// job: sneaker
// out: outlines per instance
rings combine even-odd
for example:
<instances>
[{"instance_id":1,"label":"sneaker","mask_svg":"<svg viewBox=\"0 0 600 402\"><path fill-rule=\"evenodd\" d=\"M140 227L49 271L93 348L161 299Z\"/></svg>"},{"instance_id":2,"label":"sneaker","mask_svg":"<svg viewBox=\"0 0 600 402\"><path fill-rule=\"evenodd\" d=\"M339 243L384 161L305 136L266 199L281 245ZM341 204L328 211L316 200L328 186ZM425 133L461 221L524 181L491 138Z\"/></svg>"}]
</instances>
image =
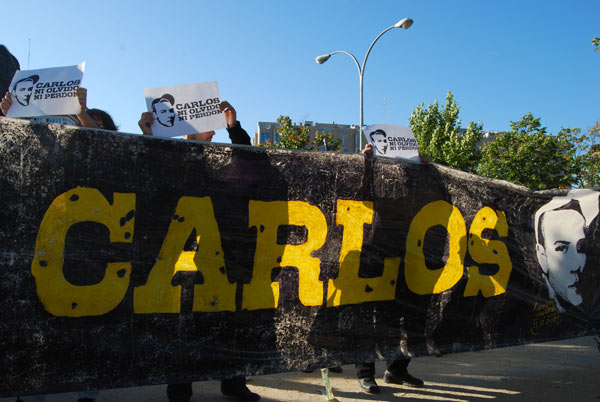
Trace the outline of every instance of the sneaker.
<instances>
[{"instance_id":1,"label":"sneaker","mask_svg":"<svg viewBox=\"0 0 600 402\"><path fill-rule=\"evenodd\" d=\"M252 392L244 385L239 387L233 388L226 388L222 386L221 389L222 394L236 400L243 401L256 401L260 400L260 395Z\"/></svg>"},{"instance_id":2,"label":"sneaker","mask_svg":"<svg viewBox=\"0 0 600 402\"><path fill-rule=\"evenodd\" d=\"M400 385L405 384L409 386L417 388L421 388L424 386L424 382L420 379L413 376L407 372L399 375L386 370L384 374L384 382L389 383L399 384Z\"/></svg>"},{"instance_id":3,"label":"sneaker","mask_svg":"<svg viewBox=\"0 0 600 402\"><path fill-rule=\"evenodd\" d=\"M375 381L376 380L372 377L367 377L363 378L359 378L358 380L360 387L368 393L374 394L379 393L380 390L379 387Z\"/></svg>"}]
</instances>

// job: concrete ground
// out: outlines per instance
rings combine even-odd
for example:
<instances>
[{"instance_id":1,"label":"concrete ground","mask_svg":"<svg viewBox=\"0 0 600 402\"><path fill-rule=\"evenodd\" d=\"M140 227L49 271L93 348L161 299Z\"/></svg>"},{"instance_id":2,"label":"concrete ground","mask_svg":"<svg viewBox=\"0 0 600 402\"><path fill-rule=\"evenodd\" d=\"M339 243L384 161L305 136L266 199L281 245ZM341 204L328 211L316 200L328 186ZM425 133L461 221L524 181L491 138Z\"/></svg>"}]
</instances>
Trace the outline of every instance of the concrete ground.
<instances>
[{"instance_id":1,"label":"concrete ground","mask_svg":"<svg viewBox=\"0 0 600 402\"><path fill-rule=\"evenodd\" d=\"M329 374L334 395L339 402L361 401L370 402L399 400L403 401L504 402L531 401L560 402L566 401L583 402L600 401L600 354L593 336L562 341L448 355L441 357L426 357L413 359L409 367L410 373L425 380L425 387L420 389L385 384L381 378L385 369L383 362L377 364L377 379L381 389L380 394L372 395L361 392L357 382L353 365L344 366L342 374ZM326 401L321 392L324 388L319 370L309 374L299 372L251 377L248 384L251 389L262 396L261 401ZM103 390L96 402L167 402L165 385ZM192 402L229 400L220 394L219 381L195 382ZM76 402L76 393L54 394L47 398L47 402ZM15 398L0 398L0 402L13 402Z\"/></svg>"}]
</instances>

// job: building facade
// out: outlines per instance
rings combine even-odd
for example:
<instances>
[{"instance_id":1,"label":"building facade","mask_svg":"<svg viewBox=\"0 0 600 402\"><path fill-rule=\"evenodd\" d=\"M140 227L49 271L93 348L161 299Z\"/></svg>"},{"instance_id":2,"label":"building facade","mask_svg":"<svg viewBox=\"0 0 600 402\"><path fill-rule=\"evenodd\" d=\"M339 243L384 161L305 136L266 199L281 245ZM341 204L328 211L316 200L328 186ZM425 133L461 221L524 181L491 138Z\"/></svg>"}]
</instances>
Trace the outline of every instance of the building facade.
<instances>
[{"instance_id":1,"label":"building facade","mask_svg":"<svg viewBox=\"0 0 600 402\"><path fill-rule=\"evenodd\" d=\"M357 125L350 125L331 123L319 123L310 121L306 121L301 124L293 124L297 127L305 126L309 128L309 133L311 140L311 145L314 145L313 141L317 132L322 133L326 132L332 134L334 139L341 138L341 152L350 153L355 153L360 152L359 145L359 131ZM268 142L275 143L279 142L278 125L276 122L258 122L257 126L257 130L254 135L253 142L254 145L260 145ZM319 144L319 150L325 150L324 144Z\"/></svg>"}]
</instances>

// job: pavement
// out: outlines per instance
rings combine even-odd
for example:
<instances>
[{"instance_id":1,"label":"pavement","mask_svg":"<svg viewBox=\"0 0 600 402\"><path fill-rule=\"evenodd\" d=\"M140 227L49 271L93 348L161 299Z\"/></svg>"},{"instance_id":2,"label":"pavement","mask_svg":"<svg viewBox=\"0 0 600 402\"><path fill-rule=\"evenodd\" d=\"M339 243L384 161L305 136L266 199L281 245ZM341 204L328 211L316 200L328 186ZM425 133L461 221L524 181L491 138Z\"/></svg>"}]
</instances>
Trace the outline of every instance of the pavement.
<instances>
[{"instance_id":1,"label":"pavement","mask_svg":"<svg viewBox=\"0 0 600 402\"><path fill-rule=\"evenodd\" d=\"M341 374L330 373L329 377L335 398L340 402L426 401L479 402L516 402L521 401L568 402L600 402L600 354L596 341L592 336L575 339L446 355L439 357L423 357L413 359L409 367L410 373L425 380L425 387L420 389L384 383L382 378L385 367L384 362L377 362L377 380L382 392L375 395L365 393L360 390L353 365L344 366ZM263 402L278 401L284 402L327 401L322 393L324 386L319 370L312 373L298 372L250 377L248 385L251 390L260 394ZM103 390L96 402L168 402L166 395L166 384L131 388ZM207 381L193 383L194 393L191 402L210 401L232 401L221 395L219 381ZM49 395L46 402L76 402L77 398L75 393ZM0 398L0 402L14 402L15 398Z\"/></svg>"}]
</instances>

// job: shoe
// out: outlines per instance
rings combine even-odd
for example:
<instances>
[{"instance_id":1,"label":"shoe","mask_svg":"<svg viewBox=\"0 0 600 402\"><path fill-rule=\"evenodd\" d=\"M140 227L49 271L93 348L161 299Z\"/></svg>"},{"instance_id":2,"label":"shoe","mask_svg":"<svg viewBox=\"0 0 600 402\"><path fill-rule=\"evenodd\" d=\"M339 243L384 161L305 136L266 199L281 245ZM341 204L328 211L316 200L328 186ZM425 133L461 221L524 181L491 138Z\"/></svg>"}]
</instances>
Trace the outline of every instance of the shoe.
<instances>
[{"instance_id":1,"label":"shoe","mask_svg":"<svg viewBox=\"0 0 600 402\"><path fill-rule=\"evenodd\" d=\"M387 370L386 370L384 374L384 382L389 383L399 384L400 385L405 384L416 388L420 388L424 387L424 383L421 379L417 378L406 372L400 375L395 374Z\"/></svg>"},{"instance_id":2,"label":"shoe","mask_svg":"<svg viewBox=\"0 0 600 402\"><path fill-rule=\"evenodd\" d=\"M336 373L342 373L343 371L342 367L338 366L334 366L336 367L332 367L328 368L329 372Z\"/></svg>"},{"instance_id":3,"label":"shoe","mask_svg":"<svg viewBox=\"0 0 600 402\"><path fill-rule=\"evenodd\" d=\"M311 369L305 369L300 371L304 372L302 373L311 373L315 370Z\"/></svg>"},{"instance_id":4,"label":"shoe","mask_svg":"<svg viewBox=\"0 0 600 402\"><path fill-rule=\"evenodd\" d=\"M368 393L374 394L379 393L380 390L379 387L375 381L376 380L372 377L367 377L363 378L359 378L358 380L360 387Z\"/></svg>"},{"instance_id":5,"label":"shoe","mask_svg":"<svg viewBox=\"0 0 600 402\"><path fill-rule=\"evenodd\" d=\"M234 388L226 388L222 386L221 389L222 394L231 398L234 398L240 401L256 401L260 400L260 396L256 393L251 392L244 384L243 386Z\"/></svg>"}]
</instances>

